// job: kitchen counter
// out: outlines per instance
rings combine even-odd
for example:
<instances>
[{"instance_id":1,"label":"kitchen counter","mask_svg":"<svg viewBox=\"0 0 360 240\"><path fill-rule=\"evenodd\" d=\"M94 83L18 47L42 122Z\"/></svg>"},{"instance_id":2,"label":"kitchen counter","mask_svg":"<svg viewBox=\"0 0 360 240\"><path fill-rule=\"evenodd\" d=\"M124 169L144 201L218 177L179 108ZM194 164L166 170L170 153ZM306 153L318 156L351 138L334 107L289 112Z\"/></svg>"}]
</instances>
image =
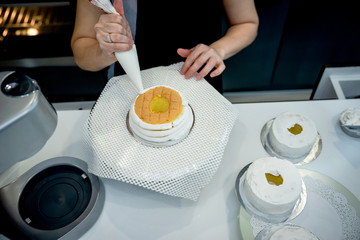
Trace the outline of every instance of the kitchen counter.
<instances>
[{"instance_id":1,"label":"kitchen counter","mask_svg":"<svg viewBox=\"0 0 360 240\"><path fill-rule=\"evenodd\" d=\"M307 115L315 122L322 139L322 151L316 160L300 167L321 173L334 179L344 186L360 200L360 138L354 138L347 135L341 130L338 124L338 118L340 113L348 107L360 107L360 100L322 100L320 101L311 101L241 104L234 105L241 114L231 133L220 167L210 183L204 188L197 202L164 195L140 187L109 179L102 179L106 192L104 208L99 218L92 228L81 237L81 239L192 239L242 239L238 220L240 205L235 194L234 186L237 175L244 166L258 158L268 156L260 141L260 132L265 123L279 114L286 111L292 111ZM27 164L59 156L70 156L82 158L83 143L81 139L82 127L88 116L90 110L78 110L74 111L58 111L58 125L54 134L40 152L9 171L9 175L16 176L26 169Z\"/></svg>"}]
</instances>

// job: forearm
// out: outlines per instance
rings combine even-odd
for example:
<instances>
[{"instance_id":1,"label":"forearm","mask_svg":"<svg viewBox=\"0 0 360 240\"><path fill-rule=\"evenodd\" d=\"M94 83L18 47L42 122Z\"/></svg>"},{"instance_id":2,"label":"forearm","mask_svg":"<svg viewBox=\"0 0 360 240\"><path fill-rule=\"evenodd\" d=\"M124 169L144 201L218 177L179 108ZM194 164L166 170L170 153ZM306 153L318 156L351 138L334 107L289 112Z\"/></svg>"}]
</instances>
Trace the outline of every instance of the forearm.
<instances>
[{"instance_id":1,"label":"forearm","mask_svg":"<svg viewBox=\"0 0 360 240\"><path fill-rule=\"evenodd\" d=\"M250 22L234 25L229 28L224 36L215 42L210 45L210 47L214 48L218 53L223 60L225 60L231 57L239 52L243 49L250 45L255 39L257 35L258 24L255 20L255 22Z\"/></svg>"},{"instance_id":2,"label":"forearm","mask_svg":"<svg viewBox=\"0 0 360 240\"><path fill-rule=\"evenodd\" d=\"M76 64L81 68L88 71L98 71L110 65L116 61L115 56L110 56L103 53L101 49L97 40L90 38L82 37L72 41L72 44L71 44Z\"/></svg>"}]
</instances>

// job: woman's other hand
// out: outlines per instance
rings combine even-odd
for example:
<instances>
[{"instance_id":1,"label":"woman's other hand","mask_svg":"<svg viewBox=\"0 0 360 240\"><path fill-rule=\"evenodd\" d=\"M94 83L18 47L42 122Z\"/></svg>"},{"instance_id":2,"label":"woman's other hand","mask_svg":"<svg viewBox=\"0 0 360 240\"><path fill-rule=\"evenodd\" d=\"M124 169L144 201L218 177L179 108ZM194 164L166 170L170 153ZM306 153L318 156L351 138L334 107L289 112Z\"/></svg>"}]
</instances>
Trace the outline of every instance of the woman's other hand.
<instances>
[{"instance_id":1,"label":"woman's other hand","mask_svg":"<svg viewBox=\"0 0 360 240\"><path fill-rule=\"evenodd\" d=\"M210 77L215 77L221 74L225 69L225 65L222 58L218 52L213 48L204 44L198 44L197 46L191 49L186 49L180 48L176 51L180 56L186 58L186 59L180 71L181 74L185 76L186 80L194 76L196 72L201 71L196 75L196 79L199 80L203 78L210 73Z\"/></svg>"}]
</instances>

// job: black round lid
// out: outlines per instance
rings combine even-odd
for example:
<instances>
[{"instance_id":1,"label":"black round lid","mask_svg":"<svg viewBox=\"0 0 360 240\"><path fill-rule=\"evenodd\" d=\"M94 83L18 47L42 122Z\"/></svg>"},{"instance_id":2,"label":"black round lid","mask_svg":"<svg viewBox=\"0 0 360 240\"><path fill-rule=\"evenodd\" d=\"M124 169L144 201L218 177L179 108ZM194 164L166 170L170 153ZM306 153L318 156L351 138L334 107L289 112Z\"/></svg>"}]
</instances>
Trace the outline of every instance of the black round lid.
<instances>
[{"instance_id":1,"label":"black round lid","mask_svg":"<svg viewBox=\"0 0 360 240\"><path fill-rule=\"evenodd\" d=\"M27 224L35 228L45 230L54 230L65 226L76 220L84 211L87 207L91 198L92 188L91 182L87 174L75 166L65 165L61 165L48 168L35 175L26 185L20 197L19 206L19 211L22 218Z\"/></svg>"},{"instance_id":2,"label":"black round lid","mask_svg":"<svg viewBox=\"0 0 360 240\"><path fill-rule=\"evenodd\" d=\"M26 75L22 73L18 72L13 72L5 78L1 84L1 90L5 95L10 96L16 97L17 96L23 96L29 94L34 91L39 89L38 88L37 83L32 79Z\"/></svg>"}]
</instances>

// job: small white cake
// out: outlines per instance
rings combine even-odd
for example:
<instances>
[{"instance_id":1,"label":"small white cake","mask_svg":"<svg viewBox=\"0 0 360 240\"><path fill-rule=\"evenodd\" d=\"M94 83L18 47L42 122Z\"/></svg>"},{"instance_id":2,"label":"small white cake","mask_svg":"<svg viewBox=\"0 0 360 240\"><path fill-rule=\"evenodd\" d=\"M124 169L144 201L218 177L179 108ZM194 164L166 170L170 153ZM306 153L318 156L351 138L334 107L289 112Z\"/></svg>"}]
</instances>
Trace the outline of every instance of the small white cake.
<instances>
[{"instance_id":1,"label":"small white cake","mask_svg":"<svg viewBox=\"0 0 360 240\"><path fill-rule=\"evenodd\" d=\"M269 240L318 240L318 238L312 233L306 229L299 226L291 225L285 225L277 230L270 236Z\"/></svg>"},{"instance_id":2,"label":"small white cake","mask_svg":"<svg viewBox=\"0 0 360 240\"><path fill-rule=\"evenodd\" d=\"M167 86L157 86L146 89L140 93L132 105L129 112L129 126L132 132L140 138L153 143L165 143L165 142L181 140L187 136L193 124L193 114L191 109L184 97L179 91Z\"/></svg>"},{"instance_id":3,"label":"small white cake","mask_svg":"<svg viewBox=\"0 0 360 240\"><path fill-rule=\"evenodd\" d=\"M275 152L281 156L285 157L294 158L298 158L305 155L309 153L313 146L316 140L317 134L317 128L312 120L302 115L295 113L289 112L285 112L275 118L269 131L268 140L270 145Z\"/></svg>"},{"instance_id":4,"label":"small white cake","mask_svg":"<svg viewBox=\"0 0 360 240\"><path fill-rule=\"evenodd\" d=\"M360 126L360 108L349 108L342 112L340 116L340 120L342 124L350 126Z\"/></svg>"},{"instance_id":5,"label":"small white cake","mask_svg":"<svg viewBox=\"0 0 360 240\"><path fill-rule=\"evenodd\" d=\"M302 180L298 170L293 163L287 160L281 159L274 157L267 157L255 160L249 167L247 170L244 182L244 193L247 199L251 204L254 207L259 211L265 214L276 215L286 215L291 213L300 196L302 189Z\"/></svg>"}]
</instances>

